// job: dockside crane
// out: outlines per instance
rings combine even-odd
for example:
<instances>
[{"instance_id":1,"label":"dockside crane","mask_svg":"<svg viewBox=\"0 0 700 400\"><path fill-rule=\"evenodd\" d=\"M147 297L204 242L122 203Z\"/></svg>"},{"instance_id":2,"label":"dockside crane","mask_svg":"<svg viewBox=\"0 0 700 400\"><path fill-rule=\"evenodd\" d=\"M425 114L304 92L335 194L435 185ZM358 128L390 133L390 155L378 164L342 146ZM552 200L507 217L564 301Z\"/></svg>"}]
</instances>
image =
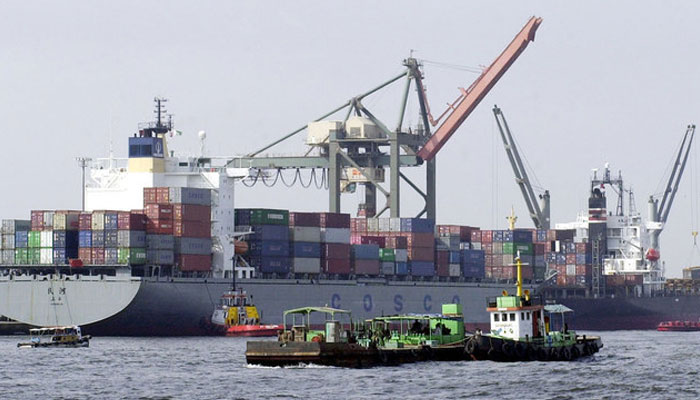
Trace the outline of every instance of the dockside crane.
<instances>
[{"instance_id":1,"label":"dockside crane","mask_svg":"<svg viewBox=\"0 0 700 400\"><path fill-rule=\"evenodd\" d=\"M536 229L550 230L550 195L548 190L538 197L542 202L541 207L538 202L538 198L535 194L526 170L524 166L519 152L504 115L499 107L495 104L493 111L504 147L514 173L516 182L520 188L527 207Z\"/></svg>"},{"instance_id":2,"label":"dockside crane","mask_svg":"<svg viewBox=\"0 0 700 400\"><path fill-rule=\"evenodd\" d=\"M257 171L256 180L265 171L276 170L278 178L282 170L289 169L296 170L307 169L327 171L329 195L329 212L340 212L341 193L354 183L365 186L365 203L361 205L367 217L379 216L388 209L391 217L400 217L400 181L404 181L425 200L425 207L416 215L436 219L436 155L449 139L535 37L535 32L542 22L542 18L532 17L504 50L479 76L467 89L461 89L461 94L436 121L432 118L427 100L420 61L412 57L404 60L405 71L371 90L351 99L312 122L243 157L232 158L227 164L227 168L240 168ZM363 104L364 99L400 79L405 77L405 89L400 103L398 123L393 131ZM312 148L303 156L287 157L270 157L261 155L264 151L306 130L307 134L306 144ZM415 81L421 124L415 129L404 130L403 122L411 86ZM401 167L416 167L425 164L426 178L424 191L401 172ZM377 190L386 196L386 205L377 212L376 207L376 196ZM383 187L385 167L389 167L389 189ZM344 109L345 117L341 120L326 120ZM431 134L431 125L435 126L445 114L446 120ZM318 149L318 155L310 155L314 149Z\"/></svg>"},{"instance_id":3,"label":"dockside crane","mask_svg":"<svg viewBox=\"0 0 700 400\"><path fill-rule=\"evenodd\" d=\"M660 257L659 248L659 237L666 223L687 162L694 137L695 129L695 124L688 125L679 149L669 178L664 190L660 205L655 196L650 196L648 202L648 217L647 228L649 232L650 242L650 248L647 250L646 257L654 266Z\"/></svg>"}]
</instances>

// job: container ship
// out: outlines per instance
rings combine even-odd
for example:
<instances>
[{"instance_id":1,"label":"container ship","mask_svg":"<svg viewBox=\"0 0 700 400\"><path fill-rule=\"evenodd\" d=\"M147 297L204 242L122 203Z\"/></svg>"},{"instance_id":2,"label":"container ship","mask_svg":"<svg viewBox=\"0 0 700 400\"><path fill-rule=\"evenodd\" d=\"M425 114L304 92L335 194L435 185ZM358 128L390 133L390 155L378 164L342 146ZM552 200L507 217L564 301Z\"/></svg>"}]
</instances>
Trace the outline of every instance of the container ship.
<instances>
[{"instance_id":1,"label":"container ship","mask_svg":"<svg viewBox=\"0 0 700 400\"><path fill-rule=\"evenodd\" d=\"M83 205L81 210L33 210L27 220L3 220L0 265L0 316L30 326L79 325L90 335L208 335L216 331L210 318L219 300L236 281L253 299L264 323L279 324L284 310L296 307L321 306L350 309L356 317L439 311L442 303L461 303L467 328L488 328L489 316L484 307L486 299L500 295L504 287L515 286L514 256L521 257L526 288L547 301L563 303L576 311L572 329L655 329L660 321L698 319L700 297L694 280L666 280L659 262L658 236L665 222L675 189L668 189L661 205L651 201L647 223L632 209L607 212L605 188L612 186L624 193L621 179L612 179L608 170L592 179L589 209L574 222L549 229L548 194L542 207L531 201L527 202L537 229L486 230L468 226L435 224L435 155L533 39L541 19L532 17L496 60L437 119L430 114L419 61L410 57L403 61L407 71L256 152L238 157L181 156L168 149L168 139L176 134L172 121L163 113L162 99L156 99L156 121L139 125L137 133L128 139L128 158L83 159ZM322 170L329 194L329 212L312 213L234 207L234 182L276 181L284 168ZM392 131L362 104L362 99L403 78L407 78L398 126ZM309 150L303 157L259 157L262 151L306 129ZM425 209L415 218L400 218L400 186L401 179L425 199ZM340 212L341 194L364 186L365 198L356 218ZM402 123L410 87L415 83L420 109L419 125L407 129ZM422 190L400 171L406 167L426 167L426 188ZM516 147L504 141L511 161L519 159ZM527 194L527 175L516 172L516 180ZM377 212L377 193L387 196L387 205ZM348 111L344 120L326 120L346 107ZM247 242L247 253L236 253L237 241ZM389 189L380 184L389 179Z\"/></svg>"}]
</instances>

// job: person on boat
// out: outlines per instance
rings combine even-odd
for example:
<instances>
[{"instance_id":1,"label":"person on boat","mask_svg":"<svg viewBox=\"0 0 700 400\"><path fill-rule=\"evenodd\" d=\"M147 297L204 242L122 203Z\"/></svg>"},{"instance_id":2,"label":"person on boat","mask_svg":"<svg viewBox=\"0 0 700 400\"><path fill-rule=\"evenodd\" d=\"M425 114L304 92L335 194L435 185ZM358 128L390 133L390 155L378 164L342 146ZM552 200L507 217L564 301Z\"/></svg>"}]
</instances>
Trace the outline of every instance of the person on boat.
<instances>
[{"instance_id":1,"label":"person on boat","mask_svg":"<svg viewBox=\"0 0 700 400\"><path fill-rule=\"evenodd\" d=\"M442 334L442 328L441 330L442 324L443 323L438 322L433 332L433 335L438 336Z\"/></svg>"},{"instance_id":2,"label":"person on boat","mask_svg":"<svg viewBox=\"0 0 700 400\"><path fill-rule=\"evenodd\" d=\"M450 335L451 333L451 329L446 326L444 325L446 324L441 324L442 326L442 334L445 335Z\"/></svg>"},{"instance_id":3,"label":"person on boat","mask_svg":"<svg viewBox=\"0 0 700 400\"><path fill-rule=\"evenodd\" d=\"M415 320L411 327L410 331L413 333L420 334L423 329L422 324L417 320Z\"/></svg>"}]
</instances>

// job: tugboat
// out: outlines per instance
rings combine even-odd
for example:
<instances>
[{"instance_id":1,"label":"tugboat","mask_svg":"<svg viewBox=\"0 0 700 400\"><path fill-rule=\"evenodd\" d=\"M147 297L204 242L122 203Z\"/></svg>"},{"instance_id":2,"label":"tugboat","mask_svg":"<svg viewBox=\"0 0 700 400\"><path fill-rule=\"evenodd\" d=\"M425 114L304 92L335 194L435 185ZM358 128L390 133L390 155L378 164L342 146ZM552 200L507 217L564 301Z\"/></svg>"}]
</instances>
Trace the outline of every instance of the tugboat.
<instances>
[{"instance_id":1,"label":"tugboat","mask_svg":"<svg viewBox=\"0 0 700 400\"><path fill-rule=\"evenodd\" d=\"M350 311L326 307L306 307L285 311L283 317L285 329L280 333L277 342L265 341L247 341L246 359L248 363L266 366L289 366L303 364L311 364L358 368L432 360L437 361L464 360L464 323L460 304L445 304L441 315L411 315L380 317L353 324ZM312 323L319 322L318 315L325 315L324 330L314 330ZM343 324L335 317L344 318L345 326L352 329L343 330ZM287 318L291 316L291 328L287 329Z\"/></svg>"},{"instance_id":2,"label":"tugboat","mask_svg":"<svg viewBox=\"0 0 700 400\"><path fill-rule=\"evenodd\" d=\"M516 258L517 272L517 296L510 295L504 290L502 296L488 300L487 310L490 314L491 333L483 334L479 331L467 340L465 347L465 353L475 360L512 361L569 361L596 353L603 345L600 338L586 335L580 336L569 330L564 318L564 314L573 311L562 305L543 305L541 301L531 298L528 290L522 291L521 261L519 253ZM561 314L561 329L557 331L550 331L550 323L555 314Z\"/></svg>"},{"instance_id":3,"label":"tugboat","mask_svg":"<svg viewBox=\"0 0 700 400\"><path fill-rule=\"evenodd\" d=\"M683 332L700 331L700 322L696 321L665 321L660 323L657 327L657 331L670 331Z\"/></svg>"},{"instance_id":4,"label":"tugboat","mask_svg":"<svg viewBox=\"0 0 700 400\"><path fill-rule=\"evenodd\" d=\"M51 327L30 329L31 338L30 342L18 343L17 348L23 348L50 347L89 347L90 334L83 337L80 326L60 326L58 327Z\"/></svg>"}]
</instances>

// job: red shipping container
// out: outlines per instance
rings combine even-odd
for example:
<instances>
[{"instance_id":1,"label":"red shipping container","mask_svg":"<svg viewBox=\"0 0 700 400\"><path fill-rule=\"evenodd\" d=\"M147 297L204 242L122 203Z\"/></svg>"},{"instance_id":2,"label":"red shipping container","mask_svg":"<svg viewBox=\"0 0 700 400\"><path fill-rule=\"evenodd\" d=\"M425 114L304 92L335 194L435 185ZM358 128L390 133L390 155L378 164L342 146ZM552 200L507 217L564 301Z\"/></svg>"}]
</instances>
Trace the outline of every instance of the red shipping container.
<instances>
[{"instance_id":1,"label":"red shipping container","mask_svg":"<svg viewBox=\"0 0 700 400\"><path fill-rule=\"evenodd\" d=\"M355 259L354 262L354 270L355 274L366 275L379 275L380 269L380 260Z\"/></svg>"},{"instance_id":2,"label":"red shipping container","mask_svg":"<svg viewBox=\"0 0 700 400\"><path fill-rule=\"evenodd\" d=\"M339 259L343 260L345 259L350 260L351 248L349 244L324 243L322 249L322 256L327 259Z\"/></svg>"},{"instance_id":3,"label":"red shipping container","mask_svg":"<svg viewBox=\"0 0 700 400\"><path fill-rule=\"evenodd\" d=\"M449 264L442 265L438 264L436 266L436 272L437 276L441 276L444 277L449 276Z\"/></svg>"},{"instance_id":4,"label":"red shipping container","mask_svg":"<svg viewBox=\"0 0 700 400\"><path fill-rule=\"evenodd\" d=\"M299 212L289 212L289 226L294 227L294 226L315 227L320 227L320 217L319 213Z\"/></svg>"},{"instance_id":5,"label":"red shipping container","mask_svg":"<svg viewBox=\"0 0 700 400\"><path fill-rule=\"evenodd\" d=\"M350 228L350 214L338 213L319 213L320 219L320 226L326 228Z\"/></svg>"},{"instance_id":6,"label":"red shipping container","mask_svg":"<svg viewBox=\"0 0 700 400\"><path fill-rule=\"evenodd\" d=\"M557 240L557 237L556 230L551 230L551 229L547 231L547 241L553 241Z\"/></svg>"},{"instance_id":7,"label":"red shipping container","mask_svg":"<svg viewBox=\"0 0 700 400\"><path fill-rule=\"evenodd\" d=\"M639 274L635 274L637 275L625 275L625 284L628 285L639 285L643 284L643 275Z\"/></svg>"},{"instance_id":8,"label":"red shipping container","mask_svg":"<svg viewBox=\"0 0 700 400\"><path fill-rule=\"evenodd\" d=\"M422 261L434 261L434 248L422 247L413 247L409 246L407 250L409 260Z\"/></svg>"},{"instance_id":9,"label":"red shipping container","mask_svg":"<svg viewBox=\"0 0 700 400\"><path fill-rule=\"evenodd\" d=\"M478 230L472 230L470 234L471 243L472 242L481 242L482 236L482 231L477 229Z\"/></svg>"},{"instance_id":10,"label":"red shipping container","mask_svg":"<svg viewBox=\"0 0 700 400\"><path fill-rule=\"evenodd\" d=\"M159 220L147 219L146 229L147 233L156 234L173 234L173 220Z\"/></svg>"},{"instance_id":11,"label":"red shipping container","mask_svg":"<svg viewBox=\"0 0 700 400\"><path fill-rule=\"evenodd\" d=\"M576 243L576 253L582 254L586 254L591 252L591 244L589 243Z\"/></svg>"},{"instance_id":12,"label":"red shipping container","mask_svg":"<svg viewBox=\"0 0 700 400\"><path fill-rule=\"evenodd\" d=\"M149 219L156 220L172 220L173 216L173 206L166 204L149 204L145 206L145 214Z\"/></svg>"},{"instance_id":13,"label":"red shipping container","mask_svg":"<svg viewBox=\"0 0 700 400\"><path fill-rule=\"evenodd\" d=\"M576 276L566 276L565 278L566 282L566 286L575 286L576 284Z\"/></svg>"},{"instance_id":14,"label":"red shipping container","mask_svg":"<svg viewBox=\"0 0 700 400\"><path fill-rule=\"evenodd\" d=\"M156 202L159 204L168 204L169 202L169 188L167 187L160 187L156 188Z\"/></svg>"},{"instance_id":15,"label":"red shipping container","mask_svg":"<svg viewBox=\"0 0 700 400\"><path fill-rule=\"evenodd\" d=\"M583 276L591 276L592 274L592 266L590 265L576 265L576 275Z\"/></svg>"},{"instance_id":16,"label":"red shipping container","mask_svg":"<svg viewBox=\"0 0 700 400\"><path fill-rule=\"evenodd\" d=\"M360 244L373 244L377 245L381 248L385 248L386 240L386 238L381 236L360 236L361 240Z\"/></svg>"},{"instance_id":17,"label":"red shipping container","mask_svg":"<svg viewBox=\"0 0 700 400\"><path fill-rule=\"evenodd\" d=\"M385 243L386 248L401 249L406 249L408 245L408 241L406 237L400 236L392 236L386 238Z\"/></svg>"},{"instance_id":18,"label":"red shipping container","mask_svg":"<svg viewBox=\"0 0 700 400\"><path fill-rule=\"evenodd\" d=\"M566 286L566 276L558 274L556 279L558 287L559 286Z\"/></svg>"},{"instance_id":19,"label":"red shipping container","mask_svg":"<svg viewBox=\"0 0 700 400\"><path fill-rule=\"evenodd\" d=\"M485 278L494 278L493 273L493 268L489 266L486 266L485 269Z\"/></svg>"},{"instance_id":20,"label":"red shipping container","mask_svg":"<svg viewBox=\"0 0 700 400\"><path fill-rule=\"evenodd\" d=\"M541 243L536 243L533 245L534 249L534 254L537 255L544 255L545 253L545 244Z\"/></svg>"},{"instance_id":21,"label":"red shipping container","mask_svg":"<svg viewBox=\"0 0 700 400\"><path fill-rule=\"evenodd\" d=\"M356 233L352 233L350 239L350 244L361 244L361 240L362 236L360 234Z\"/></svg>"},{"instance_id":22,"label":"red shipping container","mask_svg":"<svg viewBox=\"0 0 700 400\"><path fill-rule=\"evenodd\" d=\"M31 216L31 229L34 230L42 230L44 227L44 211L38 210L32 210L30 214Z\"/></svg>"},{"instance_id":23,"label":"red shipping container","mask_svg":"<svg viewBox=\"0 0 700 400\"><path fill-rule=\"evenodd\" d=\"M175 220L188 221L211 221L211 206L187 204L182 204L178 203L172 205L173 217Z\"/></svg>"},{"instance_id":24,"label":"red shipping container","mask_svg":"<svg viewBox=\"0 0 700 400\"><path fill-rule=\"evenodd\" d=\"M180 269L182 271L207 271L211 270L212 262L210 255L177 254L176 257L176 264Z\"/></svg>"},{"instance_id":25,"label":"red shipping container","mask_svg":"<svg viewBox=\"0 0 700 400\"><path fill-rule=\"evenodd\" d=\"M157 188L153 187L148 187L143 189L143 196L144 200L143 202L144 206L150 204L156 204L157 202Z\"/></svg>"},{"instance_id":26,"label":"red shipping container","mask_svg":"<svg viewBox=\"0 0 700 400\"><path fill-rule=\"evenodd\" d=\"M420 233L402 232L402 236L407 237L407 247L428 247L432 248L435 244L435 236L431 233Z\"/></svg>"},{"instance_id":27,"label":"red shipping container","mask_svg":"<svg viewBox=\"0 0 700 400\"><path fill-rule=\"evenodd\" d=\"M484 243L491 243L492 241L493 235L493 231L489 230L482 230L481 233L481 242Z\"/></svg>"},{"instance_id":28,"label":"red shipping container","mask_svg":"<svg viewBox=\"0 0 700 400\"><path fill-rule=\"evenodd\" d=\"M438 250L436 251L435 260L436 264L441 265L449 265L449 251L445 250Z\"/></svg>"},{"instance_id":29,"label":"red shipping container","mask_svg":"<svg viewBox=\"0 0 700 400\"><path fill-rule=\"evenodd\" d=\"M92 213L82 212L79 217L79 229L82 230L91 230L92 224Z\"/></svg>"},{"instance_id":30,"label":"red shipping container","mask_svg":"<svg viewBox=\"0 0 700 400\"><path fill-rule=\"evenodd\" d=\"M92 264L92 253L91 248L79 248L78 251L78 258L82 260L83 264Z\"/></svg>"},{"instance_id":31,"label":"red shipping container","mask_svg":"<svg viewBox=\"0 0 700 400\"><path fill-rule=\"evenodd\" d=\"M482 249L485 253L486 254L493 254L493 244L489 242L490 243L486 243L482 242Z\"/></svg>"},{"instance_id":32,"label":"red shipping container","mask_svg":"<svg viewBox=\"0 0 700 400\"><path fill-rule=\"evenodd\" d=\"M576 254L567 254L566 257L566 263L569 264L575 264L576 262Z\"/></svg>"},{"instance_id":33,"label":"red shipping container","mask_svg":"<svg viewBox=\"0 0 700 400\"><path fill-rule=\"evenodd\" d=\"M105 264L105 259L104 248L97 248L93 247L92 249L91 247L91 252L92 264L101 265Z\"/></svg>"},{"instance_id":34,"label":"red shipping container","mask_svg":"<svg viewBox=\"0 0 700 400\"><path fill-rule=\"evenodd\" d=\"M206 238L211 237L211 221L202 222L188 221L183 221L175 220L173 226L173 232L174 236L179 237Z\"/></svg>"},{"instance_id":35,"label":"red shipping container","mask_svg":"<svg viewBox=\"0 0 700 400\"><path fill-rule=\"evenodd\" d=\"M146 218L145 214L132 211L130 212L118 212L118 229L123 230L145 230L146 226Z\"/></svg>"},{"instance_id":36,"label":"red shipping container","mask_svg":"<svg viewBox=\"0 0 700 400\"><path fill-rule=\"evenodd\" d=\"M362 234L367 232L367 219L365 218L352 218L351 221L351 230L352 232Z\"/></svg>"},{"instance_id":37,"label":"red shipping container","mask_svg":"<svg viewBox=\"0 0 700 400\"><path fill-rule=\"evenodd\" d=\"M352 271L350 259L346 258L347 259L321 259L322 269L325 273L334 274L350 274Z\"/></svg>"}]
</instances>

